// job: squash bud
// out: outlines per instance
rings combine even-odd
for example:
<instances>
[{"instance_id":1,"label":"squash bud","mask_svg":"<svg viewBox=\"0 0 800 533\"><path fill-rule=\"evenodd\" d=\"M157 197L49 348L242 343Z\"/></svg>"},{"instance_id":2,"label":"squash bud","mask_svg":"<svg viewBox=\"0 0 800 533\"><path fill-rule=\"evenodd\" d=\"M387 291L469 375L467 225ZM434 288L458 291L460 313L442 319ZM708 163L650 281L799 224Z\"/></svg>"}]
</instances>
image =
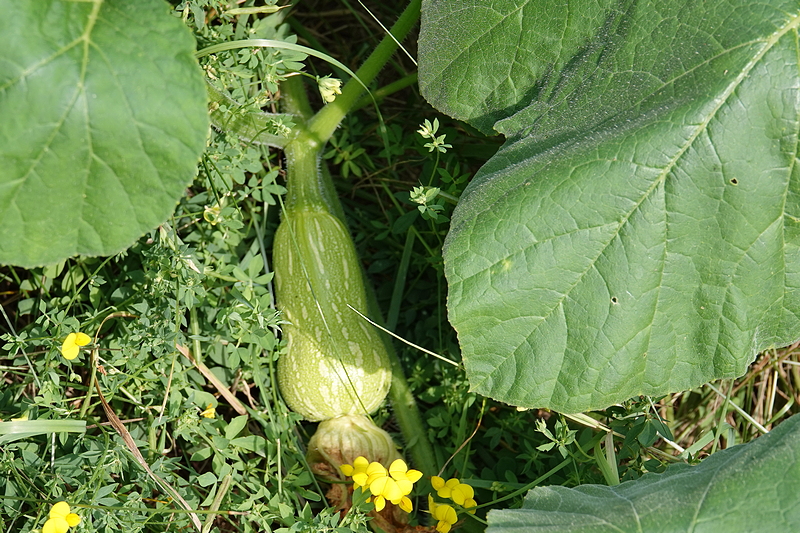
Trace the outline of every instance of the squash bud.
<instances>
[{"instance_id":1,"label":"squash bud","mask_svg":"<svg viewBox=\"0 0 800 533\"><path fill-rule=\"evenodd\" d=\"M341 464L353 464L357 457L363 456L371 462L376 461L387 467L395 460L401 458L389 433L378 427L365 415L343 415L323 421L319 424L316 432L311 438L308 445L307 460L316 474L329 478L341 478Z\"/></svg>"}]
</instances>

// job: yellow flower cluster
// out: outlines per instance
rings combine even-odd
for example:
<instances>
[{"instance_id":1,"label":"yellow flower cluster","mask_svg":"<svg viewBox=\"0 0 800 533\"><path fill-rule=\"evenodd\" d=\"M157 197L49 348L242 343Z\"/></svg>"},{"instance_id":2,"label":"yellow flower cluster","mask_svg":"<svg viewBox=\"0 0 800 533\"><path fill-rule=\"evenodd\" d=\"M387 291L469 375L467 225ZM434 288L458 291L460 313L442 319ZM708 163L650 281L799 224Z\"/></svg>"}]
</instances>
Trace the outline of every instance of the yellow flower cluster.
<instances>
[{"instance_id":1,"label":"yellow flower cluster","mask_svg":"<svg viewBox=\"0 0 800 533\"><path fill-rule=\"evenodd\" d=\"M470 508L474 508L477 504L474 498L474 490L469 484L461 483L457 478L452 478L446 481L442 478L434 475L431 479L431 484L439 497L450 499L457 504L467 509L474 514L474 509L469 510Z\"/></svg>"},{"instance_id":2,"label":"yellow flower cluster","mask_svg":"<svg viewBox=\"0 0 800 533\"><path fill-rule=\"evenodd\" d=\"M432 476L431 481L432 487L436 490L439 497L449 499L459 506L474 514L477 504L474 498L474 490L470 485L460 482L457 478L452 478L446 481L442 478L438 476ZM448 504L437 504L429 494L429 509L431 513L438 522L436 528L439 533L448 533L451 528L458 520L457 513L454 507Z\"/></svg>"},{"instance_id":3,"label":"yellow flower cluster","mask_svg":"<svg viewBox=\"0 0 800 533\"><path fill-rule=\"evenodd\" d=\"M412 502L408 497L413 488L413 484L422 477L422 473L417 470L409 469L403 459L398 459L392 462L388 470L381 464L377 462L370 462L364 457L360 456L355 459L352 465L345 464L341 466L342 473L353 479L355 488L359 488L363 491L369 490L372 494L367 501L373 501L376 511L381 511L385 506L387 500L396 505L407 512L411 512L413 508Z\"/></svg>"},{"instance_id":4,"label":"yellow flower cluster","mask_svg":"<svg viewBox=\"0 0 800 533\"><path fill-rule=\"evenodd\" d=\"M64 501L60 501L51 508L48 519L45 523L42 529L42 533L67 533L69 527L75 527L80 523L81 519L77 514L71 513L69 505Z\"/></svg>"}]
</instances>

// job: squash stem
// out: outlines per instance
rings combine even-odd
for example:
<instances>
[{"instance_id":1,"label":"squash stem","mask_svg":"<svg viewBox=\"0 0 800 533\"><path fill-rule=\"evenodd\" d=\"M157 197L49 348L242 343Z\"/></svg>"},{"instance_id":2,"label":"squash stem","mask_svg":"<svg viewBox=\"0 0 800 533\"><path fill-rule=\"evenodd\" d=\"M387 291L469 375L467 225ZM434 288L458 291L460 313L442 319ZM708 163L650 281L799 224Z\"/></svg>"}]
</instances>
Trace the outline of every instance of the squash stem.
<instances>
[{"instance_id":1,"label":"squash stem","mask_svg":"<svg viewBox=\"0 0 800 533\"><path fill-rule=\"evenodd\" d=\"M322 145L302 128L296 128L300 130L297 136L286 145L284 152L286 158L287 178L286 183L287 191L285 203L285 208L290 212L296 210L316 210L333 212L329 207L330 198L326 198L323 192L322 174L319 169Z\"/></svg>"},{"instance_id":2,"label":"squash stem","mask_svg":"<svg viewBox=\"0 0 800 533\"><path fill-rule=\"evenodd\" d=\"M388 61L398 46L398 42L405 38L415 25L420 15L421 0L412 0L389 31L392 35L386 35L368 58L356 72L357 79L350 79L344 86L341 93L333 102L328 104L318 112L309 122L309 130L314 136L322 141L327 142L343 118L354 106L364 91L362 84L369 85Z\"/></svg>"},{"instance_id":3,"label":"squash stem","mask_svg":"<svg viewBox=\"0 0 800 533\"><path fill-rule=\"evenodd\" d=\"M305 130L304 123L313 115L303 83L302 76L289 77L281 83L282 107L285 112L290 113L304 122L296 124L294 141L285 152L287 159L287 186L289 190L286 199L287 207L292 208L301 196L312 203L321 201L316 192L321 192L321 200L331 213L335 215L346 225L345 215L334 184L326 165L320 162L321 144ZM306 172L312 167L319 169L317 173L298 174L298 172ZM294 184L299 180L304 180L305 184L300 184L293 190Z\"/></svg>"},{"instance_id":4,"label":"squash stem","mask_svg":"<svg viewBox=\"0 0 800 533\"><path fill-rule=\"evenodd\" d=\"M433 449L428 439L427 429L422 419L414 397L410 389L398 356L391 342L385 340L392 367L392 378L389 396L394 413L406 443L406 447L415 467L428 475L435 475L439 472ZM375 293L370 284L367 288L370 297Z\"/></svg>"}]
</instances>

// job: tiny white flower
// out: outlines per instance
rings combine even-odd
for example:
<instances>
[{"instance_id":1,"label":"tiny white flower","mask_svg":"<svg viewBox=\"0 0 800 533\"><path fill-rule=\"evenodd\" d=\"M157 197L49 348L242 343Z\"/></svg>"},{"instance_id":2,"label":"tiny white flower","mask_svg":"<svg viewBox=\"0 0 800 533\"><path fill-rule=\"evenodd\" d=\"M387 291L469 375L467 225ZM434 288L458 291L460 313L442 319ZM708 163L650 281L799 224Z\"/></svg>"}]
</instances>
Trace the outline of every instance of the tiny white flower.
<instances>
[{"instance_id":1,"label":"tiny white flower","mask_svg":"<svg viewBox=\"0 0 800 533\"><path fill-rule=\"evenodd\" d=\"M438 119L435 118L433 124L427 119L424 120L424 122L416 132L424 138L433 138L439 126Z\"/></svg>"},{"instance_id":2,"label":"tiny white flower","mask_svg":"<svg viewBox=\"0 0 800 533\"><path fill-rule=\"evenodd\" d=\"M425 119L423 124L420 125L420 129L416 132L425 139L432 141L424 145L424 147L429 149L429 153L435 150L442 153L446 153L447 149L452 148L452 145L445 143L446 135L436 136L439 125L438 119L434 119L433 124L427 119Z\"/></svg>"}]
</instances>

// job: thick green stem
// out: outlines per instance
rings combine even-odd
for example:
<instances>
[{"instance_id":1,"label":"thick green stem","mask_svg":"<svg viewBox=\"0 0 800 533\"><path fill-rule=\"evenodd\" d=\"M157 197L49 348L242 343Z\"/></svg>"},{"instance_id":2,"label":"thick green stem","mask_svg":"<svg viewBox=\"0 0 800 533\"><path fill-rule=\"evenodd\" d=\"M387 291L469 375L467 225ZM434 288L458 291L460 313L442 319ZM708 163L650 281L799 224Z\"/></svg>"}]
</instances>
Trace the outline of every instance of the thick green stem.
<instances>
[{"instance_id":1,"label":"thick green stem","mask_svg":"<svg viewBox=\"0 0 800 533\"><path fill-rule=\"evenodd\" d=\"M288 143L284 151L287 164L287 191L285 205L286 210L319 210L330 211L327 204L330 200L323 197L322 176L319 170L319 161L322 145L305 131L301 130L293 140Z\"/></svg>"},{"instance_id":2,"label":"thick green stem","mask_svg":"<svg viewBox=\"0 0 800 533\"><path fill-rule=\"evenodd\" d=\"M291 208L302 203L298 197L306 191L313 196L315 202L320 201L315 192L307 189L315 186L322 195L322 199L328 210L346 224L345 216L330 174L326 166L319 159L322 143L309 135L304 126L306 120L310 119L313 113L300 75L286 79L281 85L282 103L283 110L295 116L300 123L295 127L295 136L286 151L287 161L287 174L290 178L287 183L289 190L287 195L286 206ZM292 191L292 181L299 178L307 181ZM314 174L306 173L312 165L321 171Z\"/></svg>"},{"instance_id":3,"label":"thick green stem","mask_svg":"<svg viewBox=\"0 0 800 533\"><path fill-rule=\"evenodd\" d=\"M371 83L390 58L398 46L397 42L401 41L411 30L415 25L420 15L421 0L412 0L408 5L390 31L392 35L386 35L360 68L355 72L359 80L353 79L349 80L342 89L342 94L336 97L335 101L328 104L315 115L309 123L309 130L317 138L324 142L329 139L343 118L354 106L365 89L361 84L367 85Z\"/></svg>"},{"instance_id":4,"label":"thick green stem","mask_svg":"<svg viewBox=\"0 0 800 533\"><path fill-rule=\"evenodd\" d=\"M396 419L406 442L406 448L412 459L415 467L428 475L438 474L439 470L432 447L428 439L426 427L422 419L414 397L410 389L399 359L387 335L382 334L392 363L392 381L389 395ZM368 285L368 292L373 293L372 287Z\"/></svg>"}]
</instances>

